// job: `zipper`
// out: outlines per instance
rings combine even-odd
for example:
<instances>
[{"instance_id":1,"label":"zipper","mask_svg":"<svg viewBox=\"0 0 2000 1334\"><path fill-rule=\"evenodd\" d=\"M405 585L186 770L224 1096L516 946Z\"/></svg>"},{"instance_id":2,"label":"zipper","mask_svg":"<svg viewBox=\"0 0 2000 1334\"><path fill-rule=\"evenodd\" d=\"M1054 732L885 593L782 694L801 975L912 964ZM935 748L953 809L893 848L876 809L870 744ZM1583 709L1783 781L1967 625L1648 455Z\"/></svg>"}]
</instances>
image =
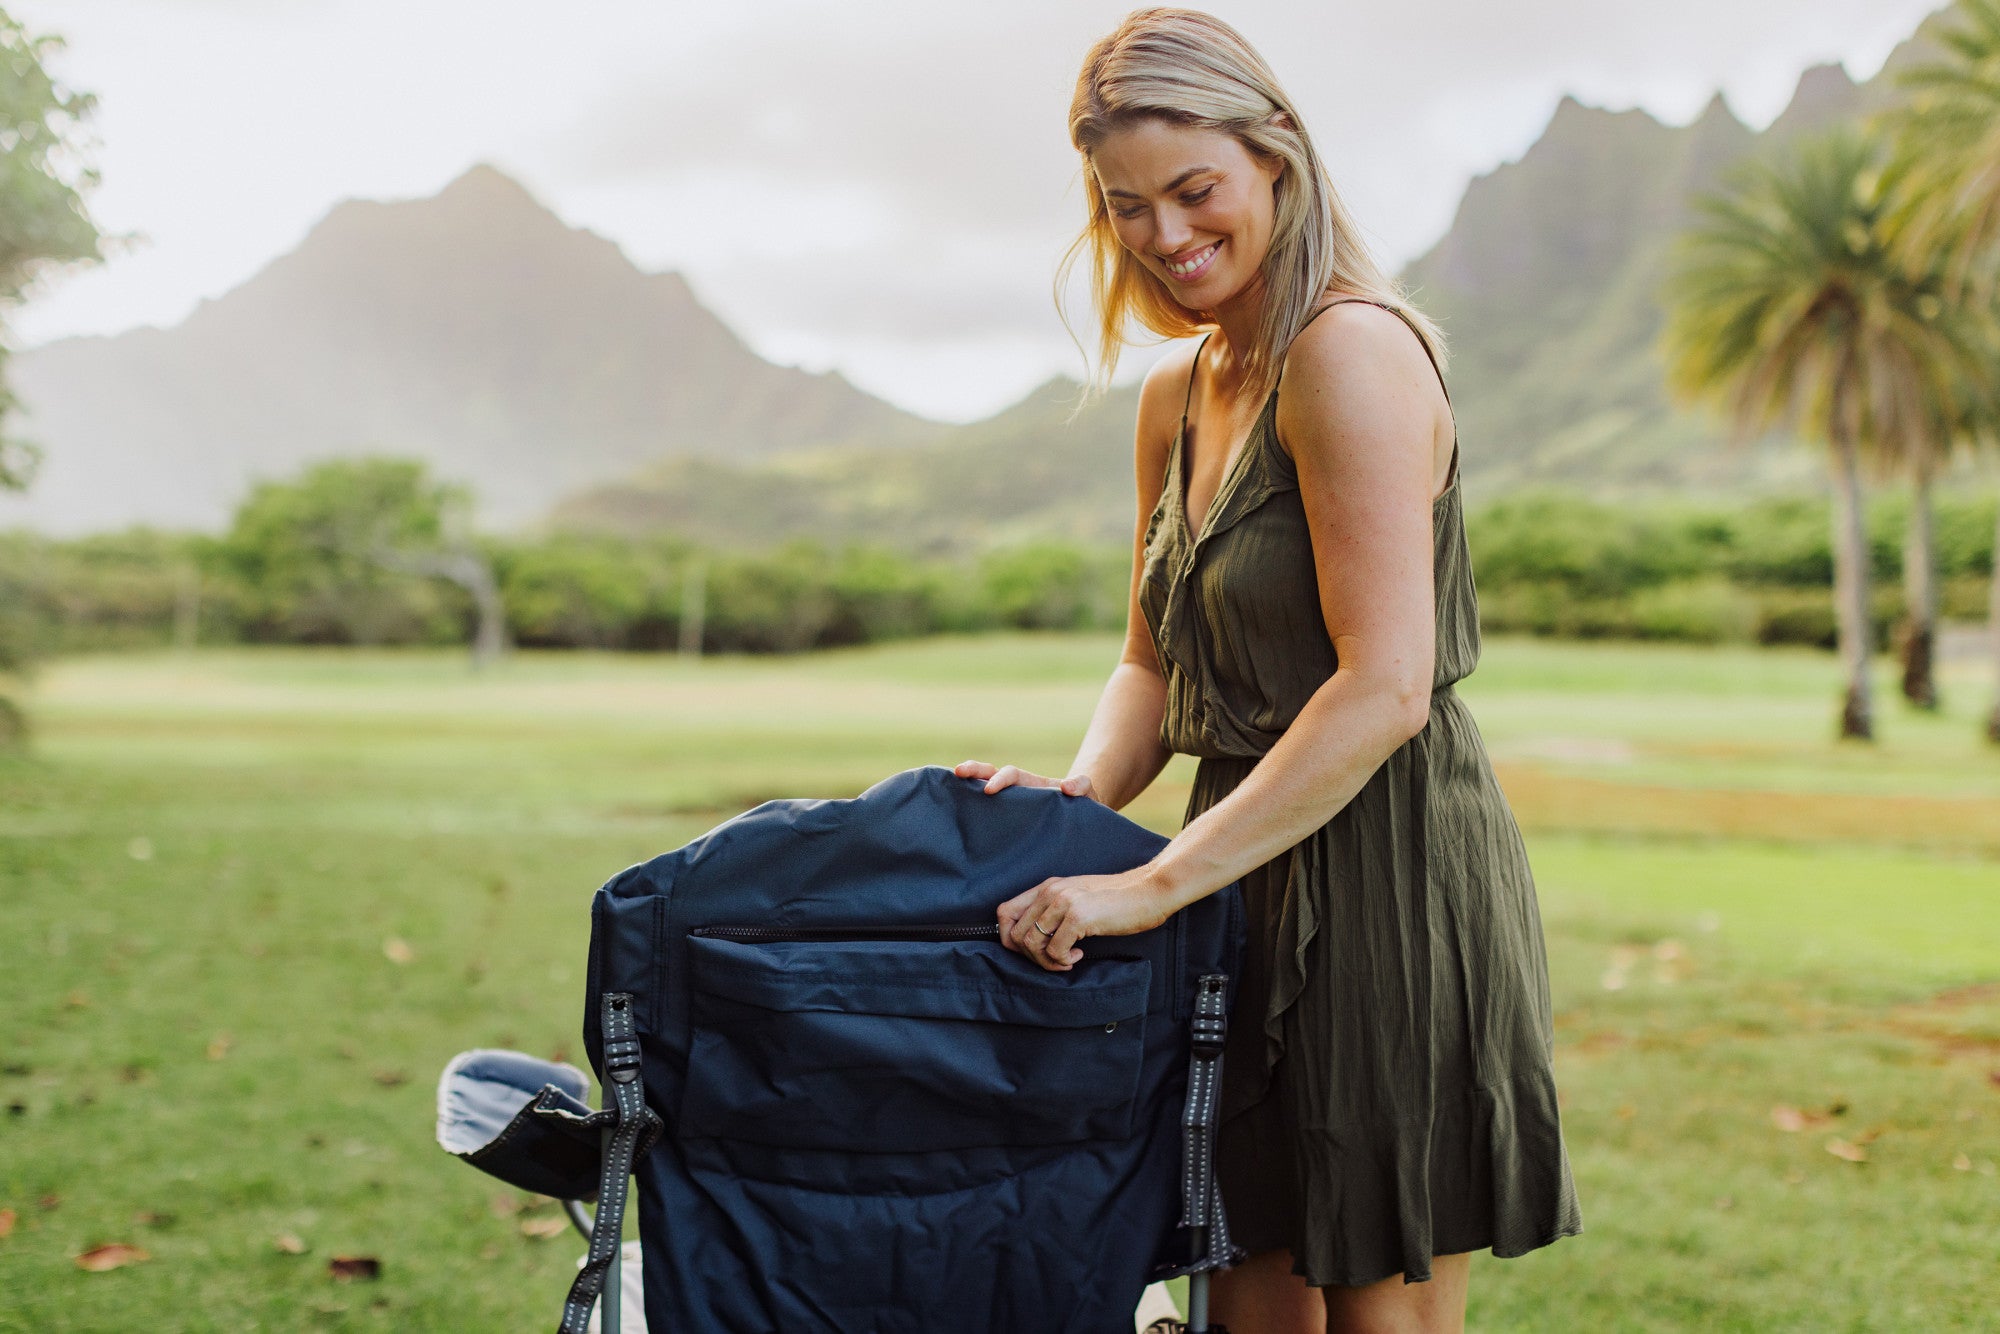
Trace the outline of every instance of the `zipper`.
<instances>
[{"instance_id":1,"label":"zipper","mask_svg":"<svg viewBox=\"0 0 2000 1334\"><path fill-rule=\"evenodd\" d=\"M750 942L797 941L935 941L999 939L998 923L980 925L948 924L853 926L797 926L709 925L693 927L689 932L691 936Z\"/></svg>"}]
</instances>

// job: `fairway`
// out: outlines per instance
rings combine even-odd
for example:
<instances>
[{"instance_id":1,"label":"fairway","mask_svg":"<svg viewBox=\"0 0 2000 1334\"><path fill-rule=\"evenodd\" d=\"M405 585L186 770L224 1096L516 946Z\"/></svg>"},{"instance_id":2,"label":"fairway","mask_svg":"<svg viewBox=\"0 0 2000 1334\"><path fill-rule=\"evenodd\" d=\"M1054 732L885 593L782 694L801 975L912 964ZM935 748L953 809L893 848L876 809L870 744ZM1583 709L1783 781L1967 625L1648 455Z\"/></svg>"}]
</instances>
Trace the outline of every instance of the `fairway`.
<instances>
[{"instance_id":1,"label":"fairway","mask_svg":"<svg viewBox=\"0 0 2000 1334\"><path fill-rule=\"evenodd\" d=\"M1061 774L1119 651L1115 635L949 637L779 659L524 653L478 676L454 653L269 649L78 658L45 667L29 697L33 746L0 764L0 1204L0 1330L510 1330L549 1327L581 1248L549 1208L450 1159L432 1142L433 1086L444 1060L467 1046L507 1046L579 1061L588 896L609 876L769 797L849 796L899 768L979 758ZM1491 641L1465 695L1526 832L1550 944L1565 1125L1586 1231L1520 1260L1475 1260L1469 1327L1480 1330L1930 1330L1990 1328L2000 1240L2000 751L1978 740L1990 669L1948 664L1941 716L1905 711L1880 663L1876 747L1834 742L1839 666L1823 653ZM1127 814L1167 834L1177 829L1195 762L1180 756ZM107 1273L83 1272L73 1257L107 1241L139 1246L151 1257ZM335 1282L332 1256L379 1258L379 1280Z\"/></svg>"}]
</instances>

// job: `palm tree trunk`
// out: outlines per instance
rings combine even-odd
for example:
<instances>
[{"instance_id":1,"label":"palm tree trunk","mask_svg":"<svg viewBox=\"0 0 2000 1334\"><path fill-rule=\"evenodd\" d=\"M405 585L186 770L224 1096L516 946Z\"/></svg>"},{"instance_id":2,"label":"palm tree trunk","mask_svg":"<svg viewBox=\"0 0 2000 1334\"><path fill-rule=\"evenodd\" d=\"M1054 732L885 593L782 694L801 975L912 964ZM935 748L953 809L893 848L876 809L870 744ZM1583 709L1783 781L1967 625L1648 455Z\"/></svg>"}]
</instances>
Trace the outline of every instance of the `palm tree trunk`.
<instances>
[{"instance_id":1,"label":"palm tree trunk","mask_svg":"<svg viewBox=\"0 0 2000 1334\"><path fill-rule=\"evenodd\" d=\"M1987 723L1987 738L2000 745L2000 508L1996 508L1995 543L1992 574L1989 589L1988 628L1995 661L1996 677L1996 701Z\"/></svg>"},{"instance_id":2,"label":"palm tree trunk","mask_svg":"<svg viewBox=\"0 0 2000 1334\"><path fill-rule=\"evenodd\" d=\"M1936 611L1935 549L1931 469L1927 461L1918 460L1913 473L1912 500L1904 547L1903 576L1906 610L1899 636L1903 670L1901 687L1904 697L1921 709L1935 710L1939 707L1934 670Z\"/></svg>"},{"instance_id":3,"label":"palm tree trunk","mask_svg":"<svg viewBox=\"0 0 2000 1334\"><path fill-rule=\"evenodd\" d=\"M1833 538L1835 561L1835 601L1839 651L1848 680L1839 733L1842 738L1872 740L1872 705L1869 674L1873 638L1868 596L1869 552L1864 532L1857 443L1843 413L1836 410L1833 414L1835 502L1833 509Z\"/></svg>"}]
</instances>

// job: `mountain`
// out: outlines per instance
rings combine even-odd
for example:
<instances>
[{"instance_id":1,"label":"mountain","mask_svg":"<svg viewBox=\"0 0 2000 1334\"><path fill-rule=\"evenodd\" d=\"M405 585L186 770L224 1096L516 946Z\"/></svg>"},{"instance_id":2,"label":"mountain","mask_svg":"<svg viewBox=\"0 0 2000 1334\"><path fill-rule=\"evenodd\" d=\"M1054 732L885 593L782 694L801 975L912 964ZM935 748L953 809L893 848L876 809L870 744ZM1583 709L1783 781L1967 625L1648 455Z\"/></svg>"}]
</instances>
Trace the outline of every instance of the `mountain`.
<instances>
[{"instance_id":1,"label":"mountain","mask_svg":"<svg viewBox=\"0 0 2000 1334\"><path fill-rule=\"evenodd\" d=\"M1940 16L1933 15L1866 84L1856 84L1839 65L1807 69L1786 109L1760 134L1742 125L1719 95L1686 127L1665 126L1643 111L1606 111L1563 98L1541 138L1521 158L1471 182L1448 233L1401 275L1416 299L1446 330L1468 482L1487 493L1525 485L1578 485L1601 494L1658 490L1713 492L1811 485L1823 470L1811 453L1772 444L1740 453L1725 446L1715 420L1671 404L1656 349L1673 241L1694 215L1693 198L1724 183L1730 170L1749 156L1774 153L1796 138L1885 108L1897 95L1896 74L1931 53Z\"/></svg>"},{"instance_id":2,"label":"mountain","mask_svg":"<svg viewBox=\"0 0 2000 1334\"><path fill-rule=\"evenodd\" d=\"M16 429L47 447L45 469L27 496L0 498L0 525L25 521L58 532L138 523L216 528L255 477L286 475L310 458L373 452L424 458L443 476L472 484L486 522L504 526L539 517L557 498L679 455L736 460L845 441L887 445L934 437L940 426L870 396L832 372L817 375L764 362L699 302L679 274L640 272L607 238L569 227L498 169L476 165L428 200L340 203L292 251L174 327L64 340L15 355L10 377L27 410Z\"/></svg>"},{"instance_id":3,"label":"mountain","mask_svg":"<svg viewBox=\"0 0 2000 1334\"><path fill-rule=\"evenodd\" d=\"M642 274L607 239L569 228L498 171L479 166L428 201L341 204L293 252L175 328L61 342L16 356L15 385L35 413L20 428L50 445L48 470L25 501L0 497L0 525L23 518L68 531L133 522L216 526L251 477L285 474L310 457L371 451L417 456L477 489L490 525L538 519L592 531L670 531L721 543L864 538L930 550L1044 536L1128 541L1132 526L1131 433L1137 388L1122 389L1065 423L1077 385L1054 379L996 417L963 427L921 420L866 395L833 374L814 376L760 361L671 274ZM1635 493L1724 494L1819 487L1823 469L1813 452L1772 443L1735 451L1713 419L1670 403L1656 349L1672 241L1693 215L1691 202L1747 158L1892 101L1896 73L1936 49L1936 14L1865 84L1833 65L1806 70L1787 109L1760 133L1746 126L1719 95L1687 126L1562 99L1533 147L1468 185L1449 232L1401 275L1446 330L1468 491L1484 497L1522 486L1561 485L1609 497Z\"/></svg>"},{"instance_id":4,"label":"mountain","mask_svg":"<svg viewBox=\"0 0 2000 1334\"><path fill-rule=\"evenodd\" d=\"M1866 84L1856 84L1839 65L1807 69L1785 111L1760 133L1745 126L1718 94L1688 126L1667 126L1643 111L1598 110L1566 96L1528 152L1469 184L1448 234L1401 274L1420 305L1443 322L1453 358L1449 372L1469 492L1484 497L1522 486L1560 485L1610 497L1634 493L1721 494L1817 487L1824 467L1812 452L1775 443L1740 452L1726 445L1717 422L1669 403L1656 347L1672 242L1692 216L1691 201L1748 157L1888 104L1899 71L1933 38L1935 17ZM921 549L1055 534L1126 542L1134 522L1130 435L1137 389L1120 390L1064 426L1058 407L1073 398L1077 386L1057 379L1002 415L905 451L827 450L744 465L682 460L566 500L552 516L558 525L597 531L672 531L711 541L794 537L887 539Z\"/></svg>"},{"instance_id":5,"label":"mountain","mask_svg":"<svg viewBox=\"0 0 2000 1334\"><path fill-rule=\"evenodd\" d=\"M683 458L658 465L637 479L588 491L563 502L550 516L554 527L631 535L664 531L718 546L805 536L828 542L875 541L933 555L1045 537L1087 542L1130 541L1133 526L1132 425L1138 405L1138 386L1118 387L1067 425L1065 421L1081 385L1056 376L995 417L955 429L930 443L900 448L839 447L791 453L749 466Z\"/></svg>"}]
</instances>

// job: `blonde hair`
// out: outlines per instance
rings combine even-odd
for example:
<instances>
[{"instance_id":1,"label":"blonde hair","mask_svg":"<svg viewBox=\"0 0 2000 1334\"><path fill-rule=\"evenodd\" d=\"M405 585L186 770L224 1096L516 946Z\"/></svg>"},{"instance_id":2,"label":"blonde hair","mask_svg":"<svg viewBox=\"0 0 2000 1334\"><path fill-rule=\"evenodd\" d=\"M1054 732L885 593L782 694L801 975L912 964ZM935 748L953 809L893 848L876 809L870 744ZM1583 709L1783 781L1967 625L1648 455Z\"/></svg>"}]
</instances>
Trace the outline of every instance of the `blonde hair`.
<instances>
[{"instance_id":1,"label":"blonde hair","mask_svg":"<svg viewBox=\"0 0 2000 1334\"><path fill-rule=\"evenodd\" d=\"M1183 8L1151 7L1133 11L1086 54L1069 111L1069 137L1081 156L1088 220L1058 265L1054 292L1059 315L1070 328L1062 303L1070 271L1081 252L1090 255L1093 304L1098 318L1099 363L1071 414L1108 391L1131 319L1165 339L1181 338L1216 327L1197 318L1118 239L1091 154L1112 132L1147 118L1233 135L1253 156L1286 163L1275 185L1272 236L1261 269L1267 296L1250 348L1237 350L1249 390L1260 400L1274 390L1285 351L1329 288L1391 305L1407 316L1442 371L1446 358L1442 331L1409 303L1402 286L1382 271L1343 204L1296 111L1265 61L1233 27L1208 13Z\"/></svg>"}]
</instances>

